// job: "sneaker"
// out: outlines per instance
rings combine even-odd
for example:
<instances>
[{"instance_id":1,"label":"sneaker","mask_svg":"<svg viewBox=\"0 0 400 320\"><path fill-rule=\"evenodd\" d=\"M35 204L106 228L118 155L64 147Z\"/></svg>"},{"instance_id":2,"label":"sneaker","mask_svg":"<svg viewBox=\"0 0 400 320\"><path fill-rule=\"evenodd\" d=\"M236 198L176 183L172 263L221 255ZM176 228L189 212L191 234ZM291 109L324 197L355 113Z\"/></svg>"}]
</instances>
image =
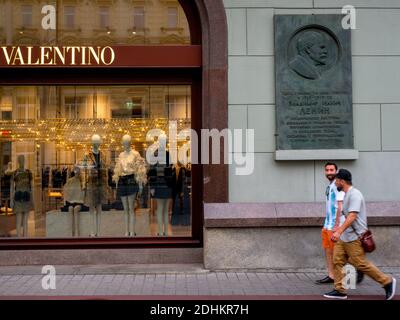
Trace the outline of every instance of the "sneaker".
<instances>
[{"instance_id":1,"label":"sneaker","mask_svg":"<svg viewBox=\"0 0 400 320\"><path fill-rule=\"evenodd\" d=\"M364 277L364 273L358 270L357 271L357 279L356 283L359 284L363 281Z\"/></svg>"},{"instance_id":2,"label":"sneaker","mask_svg":"<svg viewBox=\"0 0 400 320\"><path fill-rule=\"evenodd\" d=\"M340 291L334 290L328 293L324 294L324 297L332 299L339 299L343 300L347 299L347 294L339 292Z\"/></svg>"},{"instance_id":3,"label":"sneaker","mask_svg":"<svg viewBox=\"0 0 400 320\"><path fill-rule=\"evenodd\" d=\"M392 278L392 282L384 287L384 289L386 293L386 300L390 300L395 296L396 288L396 279L394 278Z\"/></svg>"},{"instance_id":4,"label":"sneaker","mask_svg":"<svg viewBox=\"0 0 400 320\"><path fill-rule=\"evenodd\" d=\"M334 283L334 279L333 279L328 276L324 277L323 279L317 280L314 282L317 284L327 284Z\"/></svg>"}]
</instances>

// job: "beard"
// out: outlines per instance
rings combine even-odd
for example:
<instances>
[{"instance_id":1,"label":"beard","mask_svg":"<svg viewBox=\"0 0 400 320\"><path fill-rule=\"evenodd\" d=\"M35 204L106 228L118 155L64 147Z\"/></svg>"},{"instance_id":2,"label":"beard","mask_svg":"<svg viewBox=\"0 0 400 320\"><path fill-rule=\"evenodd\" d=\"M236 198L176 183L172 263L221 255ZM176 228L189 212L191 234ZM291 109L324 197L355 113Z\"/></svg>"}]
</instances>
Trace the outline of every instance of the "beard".
<instances>
[{"instance_id":1,"label":"beard","mask_svg":"<svg viewBox=\"0 0 400 320\"><path fill-rule=\"evenodd\" d=\"M340 186L341 187L337 187L337 189L339 192L343 190L344 189Z\"/></svg>"},{"instance_id":2,"label":"beard","mask_svg":"<svg viewBox=\"0 0 400 320\"><path fill-rule=\"evenodd\" d=\"M335 179L336 175L326 175L326 177L329 181L333 181Z\"/></svg>"}]
</instances>

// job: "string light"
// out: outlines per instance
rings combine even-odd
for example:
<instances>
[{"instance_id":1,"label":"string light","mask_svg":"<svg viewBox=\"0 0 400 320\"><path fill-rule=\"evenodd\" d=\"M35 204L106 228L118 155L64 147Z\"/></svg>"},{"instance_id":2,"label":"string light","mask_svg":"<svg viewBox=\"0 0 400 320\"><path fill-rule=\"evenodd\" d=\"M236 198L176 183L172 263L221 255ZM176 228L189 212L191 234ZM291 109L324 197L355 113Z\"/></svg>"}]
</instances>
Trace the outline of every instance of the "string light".
<instances>
[{"instance_id":1,"label":"string light","mask_svg":"<svg viewBox=\"0 0 400 320\"><path fill-rule=\"evenodd\" d=\"M170 120L166 118L156 118L154 119L70 119L22 120L0 120L1 130L10 131L10 135L0 137L0 141L9 141L10 139L16 141L26 141L32 140L38 143L51 141L69 150L75 150L89 145L91 136L95 133L100 134L103 138L103 146L116 148L120 143L121 138L124 134L128 134L134 137L134 145L146 147L146 135L149 130L155 128L163 130L168 136L169 122ZM178 131L191 129L191 123L189 119L171 119L171 121L177 121L177 127Z\"/></svg>"}]
</instances>

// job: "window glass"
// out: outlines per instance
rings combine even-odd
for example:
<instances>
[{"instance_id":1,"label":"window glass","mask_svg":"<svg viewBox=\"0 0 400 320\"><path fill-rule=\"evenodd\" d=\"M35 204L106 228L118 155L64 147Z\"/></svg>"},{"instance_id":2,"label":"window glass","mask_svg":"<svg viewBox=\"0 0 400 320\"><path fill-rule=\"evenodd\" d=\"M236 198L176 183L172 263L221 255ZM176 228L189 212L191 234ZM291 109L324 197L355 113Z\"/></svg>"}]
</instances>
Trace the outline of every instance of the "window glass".
<instances>
[{"instance_id":1,"label":"window glass","mask_svg":"<svg viewBox=\"0 0 400 320\"><path fill-rule=\"evenodd\" d=\"M0 235L4 237L36 237L57 238L80 237L191 237L191 163L151 163L146 154L149 150L157 151L152 153L154 157L166 155L166 161L171 151L169 143L169 122L177 123L178 131L190 129L191 90L189 85L169 85L143 86L0 86L0 202ZM189 140L178 141L178 150L186 150ZM158 139L158 133L153 133L152 128L165 133L166 141Z\"/></svg>"}]
</instances>

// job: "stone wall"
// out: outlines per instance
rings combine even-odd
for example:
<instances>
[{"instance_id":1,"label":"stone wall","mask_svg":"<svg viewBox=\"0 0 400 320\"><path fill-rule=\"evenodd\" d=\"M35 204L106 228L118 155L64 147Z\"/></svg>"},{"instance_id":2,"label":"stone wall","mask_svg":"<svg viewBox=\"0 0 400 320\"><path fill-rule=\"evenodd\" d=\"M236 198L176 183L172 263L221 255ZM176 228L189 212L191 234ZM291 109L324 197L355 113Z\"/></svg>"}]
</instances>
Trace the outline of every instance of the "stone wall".
<instances>
[{"instance_id":1,"label":"stone wall","mask_svg":"<svg viewBox=\"0 0 400 320\"><path fill-rule=\"evenodd\" d=\"M325 268L325 258L321 243L321 227L266 227L262 228L210 228L205 231L204 264L206 269L214 270L221 269L294 269L314 268L321 269ZM400 226L376 226L371 228L376 239L377 247L376 251L367 256L378 266L392 267L400 265L400 248L393 239L400 239Z\"/></svg>"},{"instance_id":2,"label":"stone wall","mask_svg":"<svg viewBox=\"0 0 400 320\"><path fill-rule=\"evenodd\" d=\"M356 30L352 30L353 98L355 148L360 151L359 159L354 161L338 161L339 166L348 168L354 175L354 183L364 194L368 201L394 201L400 199L400 126L396 125L400 117L400 38L395 36L400 33L400 2L396 0L355 0L351 1L333 0L225 0L229 38L229 128L255 129L255 170L251 176L235 176L233 164L230 168L229 185L230 202L293 202L298 201L311 202L323 200L326 182L323 172L324 161L306 161L278 162L274 160L275 142L275 119L274 40L273 17L277 14L341 14L341 6L351 3L356 7Z\"/></svg>"},{"instance_id":3,"label":"stone wall","mask_svg":"<svg viewBox=\"0 0 400 320\"><path fill-rule=\"evenodd\" d=\"M295 203L291 204L273 203L265 204L232 203L228 204L205 204L204 249L204 264L207 269L215 270L220 269L290 269L325 268L324 252L321 245L321 230L324 218L320 213L324 207L324 203ZM400 247L398 243L400 236L400 202L379 202L367 204L369 226L373 233L377 246L377 250L368 256L376 265L392 267L400 265Z\"/></svg>"}]
</instances>

